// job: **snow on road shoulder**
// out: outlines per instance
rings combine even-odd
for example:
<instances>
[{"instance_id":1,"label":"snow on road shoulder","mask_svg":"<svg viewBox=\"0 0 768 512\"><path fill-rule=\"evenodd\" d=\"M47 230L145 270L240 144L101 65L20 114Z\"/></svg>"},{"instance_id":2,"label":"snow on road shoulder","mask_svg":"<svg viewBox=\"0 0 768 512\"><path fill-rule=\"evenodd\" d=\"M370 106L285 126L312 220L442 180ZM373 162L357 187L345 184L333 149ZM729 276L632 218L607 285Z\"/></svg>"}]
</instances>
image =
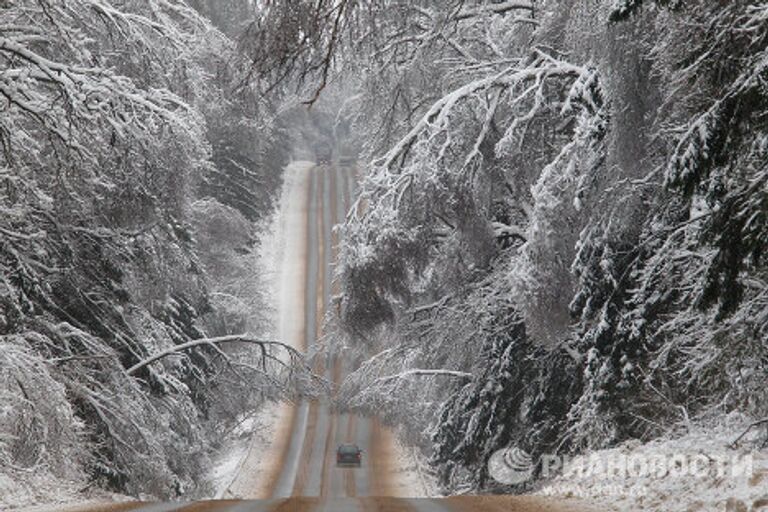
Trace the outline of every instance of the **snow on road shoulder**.
<instances>
[{"instance_id":1,"label":"snow on road shoulder","mask_svg":"<svg viewBox=\"0 0 768 512\"><path fill-rule=\"evenodd\" d=\"M6 473L0 473L0 510L13 509L17 507L23 507L32 503L48 502L59 503L73 501L77 495L77 485L83 485L83 481L61 481L47 474L27 475L22 479ZM24 510L32 510L30 507Z\"/></svg>"},{"instance_id":2,"label":"snow on road shoulder","mask_svg":"<svg viewBox=\"0 0 768 512\"><path fill-rule=\"evenodd\" d=\"M55 477L44 471L40 471L21 479L14 479L6 474L0 474L0 510L13 510L17 512L65 512L71 510L77 510L97 504L106 508L109 503L117 504L134 499L126 496L108 492L97 488L90 488L85 480L66 480Z\"/></svg>"},{"instance_id":3,"label":"snow on road shoulder","mask_svg":"<svg viewBox=\"0 0 768 512\"><path fill-rule=\"evenodd\" d=\"M768 450L759 447L758 439L765 434L765 430L753 429L735 449L730 447L731 442L749 426L750 420L738 414L733 414L705 424L692 426L685 434L655 440L645 444L635 441L629 441L615 448L596 451L570 460L552 457L548 460L542 459L542 466L549 465L557 476L547 481L534 494L556 497L576 497L594 500L610 511L707 512L768 510Z\"/></svg>"},{"instance_id":4,"label":"snow on road shoulder","mask_svg":"<svg viewBox=\"0 0 768 512\"><path fill-rule=\"evenodd\" d=\"M440 497L436 479L429 470L428 466L423 460L417 449L405 445L396 434L391 433L388 440L391 445L393 467L389 482L394 496L405 497Z\"/></svg>"},{"instance_id":5,"label":"snow on road shoulder","mask_svg":"<svg viewBox=\"0 0 768 512\"><path fill-rule=\"evenodd\" d=\"M278 309L278 333L281 340L301 351L303 340L303 322L297 322L295 318L303 318L304 300L306 247L307 199L309 180L307 176L314 166L312 162L300 161L291 163L286 167L278 214L272 236L272 261L270 268L274 268L276 280L272 283L273 295L279 298Z\"/></svg>"},{"instance_id":6,"label":"snow on road shoulder","mask_svg":"<svg viewBox=\"0 0 768 512\"><path fill-rule=\"evenodd\" d=\"M276 429L282 420L282 404L267 403L259 412L242 423L235 432L233 437L214 459L211 483L215 491L213 498L217 499L240 498L256 498L265 497L272 464L273 449Z\"/></svg>"}]
</instances>

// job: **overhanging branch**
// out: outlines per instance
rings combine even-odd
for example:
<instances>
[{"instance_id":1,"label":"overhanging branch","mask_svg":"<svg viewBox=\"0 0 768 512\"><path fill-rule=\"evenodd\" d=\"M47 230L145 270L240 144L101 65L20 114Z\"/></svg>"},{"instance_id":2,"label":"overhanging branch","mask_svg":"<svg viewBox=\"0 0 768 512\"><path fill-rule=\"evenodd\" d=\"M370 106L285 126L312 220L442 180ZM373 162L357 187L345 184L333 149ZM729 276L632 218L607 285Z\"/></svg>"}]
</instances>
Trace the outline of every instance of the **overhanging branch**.
<instances>
[{"instance_id":1,"label":"overhanging branch","mask_svg":"<svg viewBox=\"0 0 768 512\"><path fill-rule=\"evenodd\" d=\"M167 349L153 355L134 365L126 370L127 375L133 375L141 369L167 356L185 351L200 346L210 346L216 348L218 344L238 342L254 344L259 346L263 349L270 347L276 347L284 349L292 358L298 357L302 357L302 354L292 347L284 343L278 341L264 340L257 340L244 334L242 335L230 335L226 336L193 340Z\"/></svg>"},{"instance_id":2,"label":"overhanging branch","mask_svg":"<svg viewBox=\"0 0 768 512\"><path fill-rule=\"evenodd\" d=\"M507 1L496 4L487 5L479 8L466 9L459 12L454 19L458 20L463 20L485 14L504 14L511 11L518 10L523 10L534 11L533 1Z\"/></svg>"},{"instance_id":3,"label":"overhanging branch","mask_svg":"<svg viewBox=\"0 0 768 512\"><path fill-rule=\"evenodd\" d=\"M396 380L403 379L414 376L421 377L425 377L442 376L463 379L470 379L474 376L471 373L453 370L441 369L412 369L396 374L378 378L376 382L386 382L392 380Z\"/></svg>"}]
</instances>

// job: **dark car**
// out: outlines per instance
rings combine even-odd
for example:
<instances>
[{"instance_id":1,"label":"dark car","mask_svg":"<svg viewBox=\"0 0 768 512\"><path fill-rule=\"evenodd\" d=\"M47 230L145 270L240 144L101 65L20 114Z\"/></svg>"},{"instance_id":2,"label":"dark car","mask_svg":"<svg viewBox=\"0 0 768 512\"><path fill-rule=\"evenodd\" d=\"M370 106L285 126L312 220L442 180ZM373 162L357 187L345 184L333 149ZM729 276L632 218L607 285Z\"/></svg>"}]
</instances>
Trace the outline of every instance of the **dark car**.
<instances>
[{"instance_id":1,"label":"dark car","mask_svg":"<svg viewBox=\"0 0 768 512\"><path fill-rule=\"evenodd\" d=\"M342 444L338 446L336 458L338 466L346 465L361 466L362 456L362 451L356 444Z\"/></svg>"},{"instance_id":2,"label":"dark car","mask_svg":"<svg viewBox=\"0 0 768 512\"><path fill-rule=\"evenodd\" d=\"M330 165L333 157L333 152L331 148L327 146L321 146L315 148L316 160L318 165Z\"/></svg>"}]
</instances>

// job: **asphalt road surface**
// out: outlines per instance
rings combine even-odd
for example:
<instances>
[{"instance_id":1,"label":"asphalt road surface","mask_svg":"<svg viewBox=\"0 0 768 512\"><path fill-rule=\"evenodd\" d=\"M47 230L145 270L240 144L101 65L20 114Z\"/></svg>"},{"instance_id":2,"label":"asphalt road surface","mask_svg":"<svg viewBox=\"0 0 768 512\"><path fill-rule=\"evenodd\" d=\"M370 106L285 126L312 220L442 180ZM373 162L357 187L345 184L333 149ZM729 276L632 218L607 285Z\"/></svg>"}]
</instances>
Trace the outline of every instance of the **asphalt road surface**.
<instances>
[{"instance_id":1,"label":"asphalt road surface","mask_svg":"<svg viewBox=\"0 0 768 512\"><path fill-rule=\"evenodd\" d=\"M147 512L202 512L215 511L238 512L285 512L320 511L347 512L368 511L391 512L447 512L451 511L528 512L546 511L573 512L586 508L537 498L501 496L467 497L440 499L397 497L403 492L396 481L398 460L393 455L391 434L374 419L336 412L328 400L306 401L291 406L277 427L278 435L271 452L250 454L259 465L267 458L267 467L258 475L248 474L248 463L231 484L239 489L236 495L255 499L209 501L189 503L119 503L60 508L59 512L136 511ZM283 224L284 237L295 242L285 244L287 254L283 255L283 274L288 275L280 301L281 336L297 348L318 354L316 371L339 383L347 370L342 359L334 355L335 351L323 338L323 321L334 293L333 266L340 241L332 227L342 220L354 196L355 180L354 169L298 163L292 166L292 183L284 193L292 194ZM363 449L362 467L336 467L335 450L343 442L354 442Z\"/></svg>"}]
</instances>

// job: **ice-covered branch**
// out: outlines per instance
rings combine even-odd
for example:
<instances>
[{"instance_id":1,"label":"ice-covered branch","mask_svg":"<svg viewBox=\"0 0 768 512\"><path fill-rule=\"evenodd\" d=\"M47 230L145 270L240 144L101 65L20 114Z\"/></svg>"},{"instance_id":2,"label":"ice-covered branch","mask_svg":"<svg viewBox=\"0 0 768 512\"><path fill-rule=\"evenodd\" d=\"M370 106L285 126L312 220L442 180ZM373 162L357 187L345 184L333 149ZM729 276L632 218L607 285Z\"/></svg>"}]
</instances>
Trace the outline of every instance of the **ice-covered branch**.
<instances>
[{"instance_id":1,"label":"ice-covered branch","mask_svg":"<svg viewBox=\"0 0 768 512\"><path fill-rule=\"evenodd\" d=\"M523 228L516 226L504 224L500 222L493 222L492 225L494 231L494 235L498 238L505 237L510 237L514 236L519 238L524 241L526 238L526 232Z\"/></svg>"},{"instance_id":2,"label":"ice-covered branch","mask_svg":"<svg viewBox=\"0 0 768 512\"><path fill-rule=\"evenodd\" d=\"M474 376L471 373L453 370L439 369L411 369L400 373L377 378L376 381L382 383L394 380L406 379L412 377L433 377L440 376L464 379L470 379Z\"/></svg>"},{"instance_id":3,"label":"ice-covered branch","mask_svg":"<svg viewBox=\"0 0 768 512\"><path fill-rule=\"evenodd\" d=\"M753 422L736 438L728 445L732 448L736 448L741 440L745 436L754 428L764 425L768 424L768 417L758 420Z\"/></svg>"},{"instance_id":4,"label":"ice-covered branch","mask_svg":"<svg viewBox=\"0 0 768 512\"><path fill-rule=\"evenodd\" d=\"M532 1L523 1L506 1L498 3L495 3L476 8L469 8L461 10L456 16L456 20L464 20L481 15L494 14L498 15L517 10L525 10L532 11L535 9Z\"/></svg>"},{"instance_id":5,"label":"ice-covered branch","mask_svg":"<svg viewBox=\"0 0 768 512\"><path fill-rule=\"evenodd\" d=\"M462 100L480 91L488 90L496 87L504 89L532 80L539 82L546 78L557 77L577 77L584 71L583 67L556 60L550 57L544 58L537 56L529 65L521 68L515 67L510 67L499 73L468 83L446 95L432 105L411 130L382 157L373 163L387 169L391 168L399 157L408 150L423 132L434 127L439 128L444 127L451 112Z\"/></svg>"},{"instance_id":6,"label":"ice-covered branch","mask_svg":"<svg viewBox=\"0 0 768 512\"><path fill-rule=\"evenodd\" d=\"M265 340L257 340L245 334L200 339L194 340L178 345L169 348L151 356L137 363L126 370L127 374L132 375L141 369L165 357L185 351L196 347L205 346L215 347L220 344L227 343L243 343L254 344L258 346L263 350L273 347L279 348L283 350L292 358L301 358L302 356L296 349L282 342Z\"/></svg>"}]
</instances>

